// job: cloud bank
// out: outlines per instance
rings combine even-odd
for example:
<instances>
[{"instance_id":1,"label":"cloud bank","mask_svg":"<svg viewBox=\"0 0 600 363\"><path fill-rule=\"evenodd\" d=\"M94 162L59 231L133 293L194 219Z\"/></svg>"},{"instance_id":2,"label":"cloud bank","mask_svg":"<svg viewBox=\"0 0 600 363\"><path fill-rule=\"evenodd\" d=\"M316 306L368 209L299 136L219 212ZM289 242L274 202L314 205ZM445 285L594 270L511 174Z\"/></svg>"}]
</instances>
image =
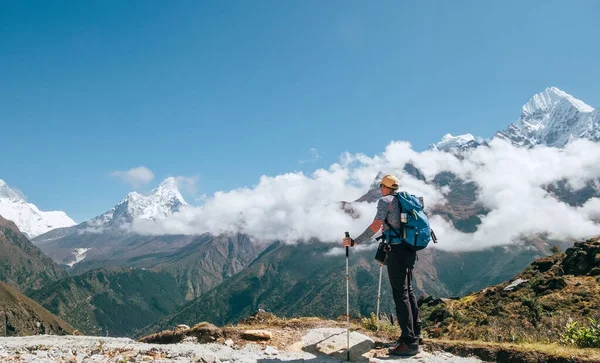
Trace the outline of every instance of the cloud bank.
<instances>
[{"instance_id":1,"label":"cloud bank","mask_svg":"<svg viewBox=\"0 0 600 363\"><path fill-rule=\"evenodd\" d=\"M154 174L151 170L144 166L138 166L140 167L133 168L126 171L112 171L109 176L121 179L124 182L134 187L138 187L144 184L151 182L154 178Z\"/></svg>"},{"instance_id":2,"label":"cloud bank","mask_svg":"<svg viewBox=\"0 0 600 363\"><path fill-rule=\"evenodd\" d=\"M436 248L451 250L470 250L517 243L524 237L546 232L549 238L565 240L586 238L600 234L600 199L592 198L580 207L573 207L560 201L544 189L548 185L562 181L572 190L578 190L593 182L600 178L600 144L578 139L562 150L541 146L531 149L518 148L503 140L493 139L487 147L480 147L465 154L461 159L449 153L431 151L415 152L407 142L391 142L381 154L371 156L347 153L327 169L319 169L308 176L300 172L274 176L263 176L254 187L216 193L206 198L200 206L186 208L164 220L158 221L135 220L132 226L135 232L146 234L158 234L243 233L264 241L278 240L295 243L317 239L325 242L340 243L345 231L356 237L370 224L375 213L376 203L353 203L354 217L340 208L340 201L352 202L366 193L378 172L391 173L399 177L402 189L424 197L427 209L448 203L446 197L448 190L417 179L403 170L408 161L418 168L429 182L442 171L452 172L464 180L474 182L478 187L477 201L491 212L481 218L482 222L475 233L462 233L440 216L431 216L432 225L440 241Z\"/></svg>"}]
</instances>

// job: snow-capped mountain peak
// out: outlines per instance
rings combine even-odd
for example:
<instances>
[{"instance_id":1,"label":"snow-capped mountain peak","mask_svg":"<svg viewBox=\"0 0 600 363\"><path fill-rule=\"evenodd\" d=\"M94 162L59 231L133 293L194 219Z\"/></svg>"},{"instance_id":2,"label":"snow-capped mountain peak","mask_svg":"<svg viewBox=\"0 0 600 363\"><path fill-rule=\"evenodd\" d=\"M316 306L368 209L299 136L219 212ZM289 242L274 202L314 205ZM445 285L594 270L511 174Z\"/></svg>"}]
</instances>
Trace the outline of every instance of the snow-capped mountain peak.
<instances>
[{"instance_id":1,"label":"snow-capped mountain peak","mask_svg":"<svg viewBox=\"0 0 600 363\"><path fill-rule=\"evenodd\" d=\"M570 140L582 138L600 142L600 112L582 101L555 87L550 87L535 95L523 106L520 119L511 125L505 130L497 133L495 137L509 140L515 145L520 146L531 147L539 144L561 148L565 146Z\"/></svg>"},{"instance_id":2,"label":"snow-capped mountain peak","mask_svg":"<svg viewBox=\"0 0 600 363\"><path fill-rule=\"evenodd\" d=\"M141 194L137 192L131 192L114 207L105 213L85 223L86 225L94 228L101 227L105 227L109 225L119 227L125 223L129 223L137 218L153 220L163 219L176 212L183 206L187 205L178 189L176 179L171 176L162 182L147 195Z\"/></svg>"},{"instance_id":3,"label":"snow-capped mountain peak","mask_svg":"<svg viewBox=\"0 0 600 363\"><path fill-rule=\"evenodd\" d=\"M37 236L56 228L72 226L76 224L67 214L61 211L41 211L33 203L28 203L22 195L17 191L10 188L7 183L0 179L0 215L6 219L13 221L22 233L26 234L30 238Z\"/></svg>"},{"instance_id":4,"label":"snow-capped mountain peak","mask_svg":"<svg viewBox=\"0 0 600 363\"><path fill-rule=\"evenodd\" d=\"M176 199L180 201L182 205L187 205L180 192L178 188L177 182L174 177L167 177L164 181L160 183L158 187L152 191L152 194L158 196L162 199Z\"/></svg>"},{"instance_id":5,"label":"snow-capped mountain peak","mask_svg":"<svg viewBox=\"0 0 600 363\"><path fill-rule=\"evenodd\" d=\"M462 135L454 136L450 134L445 134L441 141L435 144L431 144L429 147L430 150L451 152L462 151L479 146L479 142L476 141L475 137L471 134L466 134Z\"/></svg>"},{"instance_id":6,"label":"snow-capped mountain peak","mask_svg":"<svg viewBox=\"0 0 600 363\"><path fill-rule=\"evenodd\" d=\"M17 193L10 188L8 186L1 178L0 181L0 198L4 198L13 201L19 201L24 199Z\"/></svg>"},{"instance_id":7,"label":"snow-capped mountain peak","mask_svg":"<svg viewBox=\"0 0 600 363\"><path fill-rule=\"evenodd\" d=\"M594 111L594 108L577 99L556 87L549 87L542 92L533 96L522 108L523 115L530 116L540 112L546 112L557 106L560 102L565 102L569 105L576 108L580 112L590 112Z\"/></svg>"}]
</instances>

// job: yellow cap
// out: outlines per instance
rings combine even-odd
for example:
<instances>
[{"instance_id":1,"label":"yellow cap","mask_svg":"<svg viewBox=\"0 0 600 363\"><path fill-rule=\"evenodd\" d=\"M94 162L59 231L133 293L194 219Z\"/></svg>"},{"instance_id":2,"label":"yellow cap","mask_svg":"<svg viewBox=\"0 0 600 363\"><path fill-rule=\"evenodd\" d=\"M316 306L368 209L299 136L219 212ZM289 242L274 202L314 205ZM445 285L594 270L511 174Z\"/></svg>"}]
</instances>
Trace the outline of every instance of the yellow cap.
<instances>
[{"instance_id":1,"label":"yellow cap","mask_svg":"<svg viewBox=\"0 0 600 363\"><path fill-rule=\"evenodd\" d=\"M382 184L387 187L395 190L399 188L399 180L395 176L388 174L389 175L385 175L379 183L380 185Z\"/></svg>"}]
</instances>

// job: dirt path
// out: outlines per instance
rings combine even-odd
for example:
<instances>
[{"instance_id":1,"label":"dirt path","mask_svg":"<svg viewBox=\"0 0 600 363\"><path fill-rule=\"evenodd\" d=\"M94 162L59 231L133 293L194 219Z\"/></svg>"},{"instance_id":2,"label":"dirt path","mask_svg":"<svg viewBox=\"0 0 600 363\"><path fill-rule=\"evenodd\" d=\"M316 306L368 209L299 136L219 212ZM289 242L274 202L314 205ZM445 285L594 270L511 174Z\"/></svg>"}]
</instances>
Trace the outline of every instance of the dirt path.
<instances>
[{"instance_id":1,"label":"dirt path","mask_svg":"<svg viewBox=\"0 0 600 363\"><path fill-rule=\"evenodd\" d=\"M338 328L322 328L310 330L298 341L292 344L283 351L267 344L249 343L229 346L221 343L200 344L192 342L185 342L174 344L152 344L142 343L126 338L106 338L83 336L38 336L7 338L0 338L0 361L17 362L129 362L193 362L216 363L256 362L267 363L290 362L328 363L345 361L346 351L346 337L345 330ZM423 351L414 357L401 359L384 356L385 349L373 349L372 342L369 337L353 332L351 336L351 351L352 361L361 362L389 362L394 361L432 363L452 362L467 363L482 362L474 358L461 358L448 353L440 352L431 353Z\"/></svg>"}]
</instances>

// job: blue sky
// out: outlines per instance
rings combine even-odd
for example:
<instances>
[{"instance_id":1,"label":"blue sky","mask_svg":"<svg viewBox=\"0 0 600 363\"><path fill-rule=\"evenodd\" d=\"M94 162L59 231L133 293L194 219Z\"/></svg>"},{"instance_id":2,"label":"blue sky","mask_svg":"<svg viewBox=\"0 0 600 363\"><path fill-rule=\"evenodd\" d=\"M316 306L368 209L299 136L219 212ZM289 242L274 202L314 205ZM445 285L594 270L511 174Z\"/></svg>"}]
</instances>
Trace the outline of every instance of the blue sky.
<instances>
[{"instance_id":1,"label":"blue sky","mask_svg":"<svg viewBox=\"0 0 600 363\"><path fill-rule=\"evenodd\" d=\"M521 106L534 94L553 84L596 108L600 104L599 23L600 1L234 1L106 1L98 2L60 1L0 1L0 178L23 191L41 210L63 210L79 222L106 211L133 188L109 174L143 165L152 170L155 180L136 189L145 193L169 175L196 177L198 195L256 184L261 174L274 175L299 170L308 173L337 161L342 152L377 154L392 140L409 140L418 151L447 134L472 133L486 138L518 118Z\"/></svg>"}]
</instances>

